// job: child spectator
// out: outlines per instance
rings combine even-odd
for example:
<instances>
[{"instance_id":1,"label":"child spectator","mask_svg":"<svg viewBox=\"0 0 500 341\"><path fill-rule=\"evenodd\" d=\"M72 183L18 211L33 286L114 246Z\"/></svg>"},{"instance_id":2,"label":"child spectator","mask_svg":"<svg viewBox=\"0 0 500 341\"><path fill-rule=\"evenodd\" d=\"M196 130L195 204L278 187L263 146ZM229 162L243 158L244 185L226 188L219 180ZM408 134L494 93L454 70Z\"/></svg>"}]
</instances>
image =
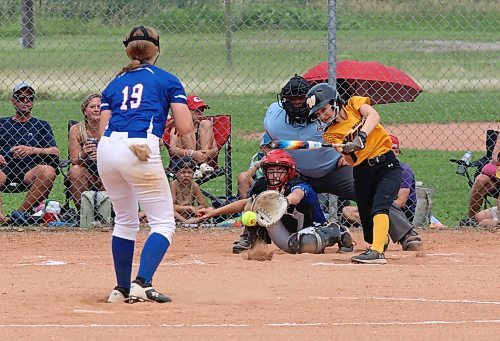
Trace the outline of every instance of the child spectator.
<instances>
[{"instance_id":1,"label":"child spectator","mask_svg":"<svg viewBox=\"0 0 500 341\"><path fill-rule=\"evenodd\" d=\"M208 206L199 186L193 180L196 164L191 157L185 156L174 161L173 168L176 178L170 183L174 207L174 214L176 221L184 223L197 224L199 220L197 212L200 207L206 208Z\"/></svg>"}]
</instances>

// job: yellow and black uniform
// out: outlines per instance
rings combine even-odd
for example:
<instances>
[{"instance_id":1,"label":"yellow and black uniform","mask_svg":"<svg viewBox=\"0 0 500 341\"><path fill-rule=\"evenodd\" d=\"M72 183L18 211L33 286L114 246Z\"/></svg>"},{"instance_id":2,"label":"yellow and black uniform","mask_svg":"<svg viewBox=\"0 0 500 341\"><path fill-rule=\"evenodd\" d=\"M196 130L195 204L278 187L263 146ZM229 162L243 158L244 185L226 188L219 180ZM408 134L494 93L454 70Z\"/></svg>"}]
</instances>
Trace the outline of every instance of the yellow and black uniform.
<instances>
[{"instance_id":1,"label":"yellow and black uniform","mask_svg":"<svg viewBox=\"0 0 500 341\"><path fill-rule=\"evenodd\" d=\"M352 142L357 135L363 124L364 120L359 110L363 104L371 104L370 98L366 97L352 96L343 107L343 109L347 115L347 119L340 122L335 122L324 131L323 138L326 143L332 143L336 144L341 143ZM367 159L382 155L392 150L392 142L389 135L381 124L377 124L374 129L367 138L365 148L356 152L357 161L353 160L350 155L346 155L346 160L355 167Z\"/></svg>"},{"instance_id":2,"label":"yellow and black uniform","mask_svg":"<svg viewBox=\"0 0 500 341\"><path fill-rule=\"evenodd\" d=\"M389 135L381 124L377 124L373 131L366 137L365 148L346 155L346 159L353 167L354 185L358 207L364 234L364 240L372 245L372 249L382 254L389 227L389 210L398 193L401 182L401 167L392 150L392 143ZM345 120L334 121L325 131L323 137L326 143L342 143L351 142L355 139L363 125L364 121L363 117L359 110L364 103L370 105L370 98L354 96L342 107L347 117Z\"/></svg>"}]
</instances>

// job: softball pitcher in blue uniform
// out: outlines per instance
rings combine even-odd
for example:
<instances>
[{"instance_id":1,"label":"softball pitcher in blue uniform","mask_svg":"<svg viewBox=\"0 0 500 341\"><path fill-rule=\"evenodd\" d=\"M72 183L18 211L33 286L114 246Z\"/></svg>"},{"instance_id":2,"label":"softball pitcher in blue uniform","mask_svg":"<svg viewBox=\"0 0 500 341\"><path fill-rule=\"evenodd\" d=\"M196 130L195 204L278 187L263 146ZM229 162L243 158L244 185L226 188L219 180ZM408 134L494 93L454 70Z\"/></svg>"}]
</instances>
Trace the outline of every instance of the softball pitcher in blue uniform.
<instances>
[{"instance_id":1,"label":"softball pitcher in blue uniform","mask_svg":"<svg viewBox=\"0 0 500 341\"><path fill-rule=\"evenodd\" d=\"M126 54L131 60L109 84L103 92L101 102L101 138L98 145L97 155L98 169L116 214L112 240L112 251L117 283L108 299L109 303L148 301L163 303L172 301L169 297L156 291L152 285L153 276L172 241L175 225L172 199L167 178L164 171L160 155L160 139L163 133L169 109L171 109L174 117L177 131L181 136L192 130L192 121L186 102L185 91L178 78L154 65L159 53L159 35L153 28L141 26L132 29L124 42ZM139 222L137 211L138 202L146 213L151 230L142 250L137 277L132 283L131 278L134 248Z\"/></svg>"}]
</instances>

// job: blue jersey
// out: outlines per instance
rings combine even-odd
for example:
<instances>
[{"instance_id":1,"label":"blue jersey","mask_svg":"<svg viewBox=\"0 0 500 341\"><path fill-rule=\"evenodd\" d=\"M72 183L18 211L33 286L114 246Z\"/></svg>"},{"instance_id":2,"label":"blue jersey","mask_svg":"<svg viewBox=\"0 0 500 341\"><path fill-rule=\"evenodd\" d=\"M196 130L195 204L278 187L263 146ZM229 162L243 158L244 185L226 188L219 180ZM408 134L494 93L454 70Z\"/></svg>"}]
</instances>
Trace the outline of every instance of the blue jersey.
<instances>
[{"instance_id":1,"label":"blue jersey","mask_svg":"<svg viewBox=\"0 0 500 341\"><path fill-rule=\"evenodd\" d=\"M320 205L319 199L316 192L314 190L309 184L297 178L294 178L285 185L284 195L286 196L294 190L298 188L304 192L304 196L297 205L290 205L288 209L288 214L283 217L282 221L287 228L292 226L291 230L297 229L294 233L303 228L325 223L326 219ZM268 189L265 178L263 177L256 180L250 191L250 196L255 196ZM302 221L302 226L298 226L298 221Z\"/></svg>"},{"instance_id":2,"label":"blue jersey","mask_svg":"<svg viewBox=\"0 0 500 341\"><path fill-rule=\"evenodd\" d=\"M322 136L323 130L320 126L313 122L303 126L288 124L286 121L286 111L276 102L271 104L266 113L264 120L264 127L271 137L273 139L300 140L307 140L325 143ZM293 158L296 164L297 171L302 174L309 177L316 178L324 176L337 167L337 162L340 156L333 148L322 148L311 150L286 150Z\"/></svg>"},{"instance_id":3,"label":"blue jersey","mask_svg":"<svg viewBox=\"0 0 500 341\"><path fill-rule=\"evenodd\" d=\"M171 103L186 103L187 97L184 89L179 79L170 73L160 68L150 64L145 64L139 68L123 73L110 82L102 94L101 103L101 110L111 110L112 112L106 131L129 132L129 137L145 137L148 132L161 138L163 134L169 109Z\"/></svg>"},{"instance_id":4,"label":"blue jersey","mask_svg":"<svg viewBox=\"0 0 500 341\"><path fill-rule=\"evenodd\" d=\"M300 182L295 184L291 187L290 192L298 188L302 190L305 194L301 201L297 205L297 211L301 212L309 210L311 211L313 224L323 224L327 221L321 208L317 194L308 183ZM308 227L307 225L303 227Z\"/></svg>"}]
</instances>

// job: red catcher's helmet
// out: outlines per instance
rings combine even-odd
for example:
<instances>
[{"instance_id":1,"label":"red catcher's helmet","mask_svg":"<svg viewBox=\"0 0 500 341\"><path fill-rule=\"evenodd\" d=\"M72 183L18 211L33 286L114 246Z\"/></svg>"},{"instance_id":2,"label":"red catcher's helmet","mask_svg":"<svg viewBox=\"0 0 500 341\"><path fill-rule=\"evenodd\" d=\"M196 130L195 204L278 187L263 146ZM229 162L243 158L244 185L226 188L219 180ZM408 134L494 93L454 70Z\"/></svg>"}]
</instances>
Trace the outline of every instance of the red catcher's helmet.
<instances>
[{"instance_id":1,"label":"red catcher's helmet","mask_svg":"<svg viewBox=\"0 0 500 341\"><path fill-rule=\"evenodd\" d=\"M267 184L267 188L271 190L278 190L282 188L295 176L296 172L296 165L292 157L287 152L283 150L278 149L270 151L262 160L261 165L263 172ZM271 173L268 173L267 169L272 166L280 166L286 168L276 173L281 175L270 176ZM285 176L281 176L282 174L286 174Z\"/></svg>"}]
</instances>

